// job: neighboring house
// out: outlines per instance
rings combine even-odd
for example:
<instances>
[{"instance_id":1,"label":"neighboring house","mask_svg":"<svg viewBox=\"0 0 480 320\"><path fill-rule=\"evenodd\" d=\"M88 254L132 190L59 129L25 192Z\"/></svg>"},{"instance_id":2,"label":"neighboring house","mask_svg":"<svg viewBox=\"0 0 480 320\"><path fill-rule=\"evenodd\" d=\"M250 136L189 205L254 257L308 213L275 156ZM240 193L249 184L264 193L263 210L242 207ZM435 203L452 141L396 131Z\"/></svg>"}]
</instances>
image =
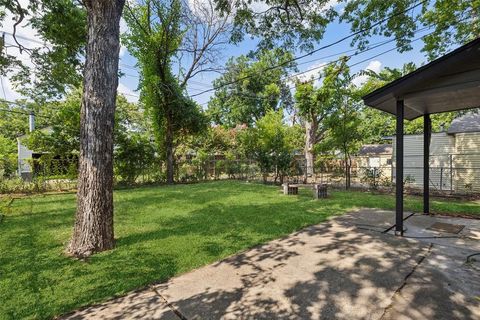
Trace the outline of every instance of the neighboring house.
<instances>
[{"instance_id":1,"label":"neighboring house","mask_svg":"<svg viewBox=\"0 0 480 320\"><path fill-rule=\"evenodd\" d=\"M359 176L362 177L366 169L371 170L378 170L381 178L391 178L392 166L392 159L393 149L391 144L371 144L367 145L363 145L355 158L355 167L357 171Z\"/></svg>"},{"instance_id":2,"label":"neighboring house","mask_svg":"<svg viewBox=\"0 0 480 320\"><path fill-rule=\"evenodd\" d=\"M26 136L27 135L23 135L17 138L18 160L18 175L24 180L28 180L28 181L32 179L32 173L33 171L31 165L31 160L33 157L34 152L21 143Z\"/></svg>"},{"instance_id":3,"label":"neighboring house","mask_svg":"<svg viewBox=\"0 0 480 320\"><path fill-rule=\"evenodd\" d=\"M443 190L457 192L467 192L471 191L480 192L480 114L473 113L469 113L454 120L447 131L436 133L432 133L430 145L430 187L439 190ZM423 134L417 135L404 135L404 177L410 180L410 184L419 187L423 187ZM393 138L393 145L394 147L393 158L395 158L395 138ZM393 177L395 177L395 173L393 169Z\"/></svg>"},{"instance_id":4,"label":"neighboring house","mask_svg":"<svg viewBox=\"0 0 480 320\"><path fill-rule=\"evenodd\" d=\"M32 159L40 158L41 154L31 150L23 144L23 140L29 135L27 134L17 137L18 167L18 174L22 179L27 180L31 180L33 176ZM29 132L35 131L35 126L34 115L30 113L29 120ZM52 133L52 127L41 128L40 130L46 133Z\"/></svg>"}]
</instances>

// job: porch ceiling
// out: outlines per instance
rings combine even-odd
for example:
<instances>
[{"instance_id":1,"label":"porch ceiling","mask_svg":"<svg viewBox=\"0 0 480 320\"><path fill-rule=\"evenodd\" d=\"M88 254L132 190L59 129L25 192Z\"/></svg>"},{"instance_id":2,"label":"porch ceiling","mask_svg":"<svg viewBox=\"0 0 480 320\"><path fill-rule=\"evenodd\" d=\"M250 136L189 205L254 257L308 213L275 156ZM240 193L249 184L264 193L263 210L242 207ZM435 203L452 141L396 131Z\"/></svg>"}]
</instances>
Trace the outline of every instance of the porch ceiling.
<instances>
[{"instance_id":1,"label":"porch ceiling","mask_svg":"<svg viewBox=\"0 0 480 320\"><path fill-rule=\"evenodd\" d=\"M431 114L480 107L480 37L442 57L437 59L409 74L363 97L365 104L369 106L396 115L396 100L404 100L404 114L406 119L412 120L425 114Z\"/></svg>"}]
</instances>

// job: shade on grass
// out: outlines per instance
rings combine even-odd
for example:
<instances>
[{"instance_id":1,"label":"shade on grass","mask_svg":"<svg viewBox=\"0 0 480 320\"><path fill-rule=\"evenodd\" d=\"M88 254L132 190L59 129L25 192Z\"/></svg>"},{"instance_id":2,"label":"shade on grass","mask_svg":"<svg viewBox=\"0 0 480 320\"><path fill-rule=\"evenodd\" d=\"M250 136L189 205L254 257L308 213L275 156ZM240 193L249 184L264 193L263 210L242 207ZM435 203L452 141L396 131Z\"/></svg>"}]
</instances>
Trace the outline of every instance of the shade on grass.
<instances>
[{"instance_id":1,"label":"shade on grass","mask_svg":"<svg viewBox=\"0 0 480 320\"><path fill-rule=\"evenodd\" d=\"M334 192L330 198L318 201L313 200L310 192L305 190L298 196L283 196L276 187L230 181L189 185L182 185L171 187L149 187L115 191L115 227L117 246L114 250L95 255L86 262L73 260L63 255L63 250L72 230L75 207L75 196L71 194L39 196L16 200L0 225L0 319L39 318L49 318L85 305L102 301L154 282L164 281L173 276L218 260L255 245L288 234L305 226L321 222L332 216L360 207L395 208L392 196L382 196L356 192ZM433 211L479 214L480 203L433 201ZM419 198L406 198L406 209L420 211L422 202Z\"/></svg>"}]
</instances>

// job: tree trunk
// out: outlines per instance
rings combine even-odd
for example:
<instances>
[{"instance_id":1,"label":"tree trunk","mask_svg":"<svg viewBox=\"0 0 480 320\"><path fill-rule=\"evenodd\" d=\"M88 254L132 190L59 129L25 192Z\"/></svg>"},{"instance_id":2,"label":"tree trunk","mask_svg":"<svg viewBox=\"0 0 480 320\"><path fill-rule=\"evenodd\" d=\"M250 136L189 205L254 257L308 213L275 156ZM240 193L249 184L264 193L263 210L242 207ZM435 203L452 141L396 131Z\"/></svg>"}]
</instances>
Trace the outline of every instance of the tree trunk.
<instances>
[{"instance_id":1,"label":"tree trunk","mask_svg":"<svg viewBox=\"0 0 480 320\"><path fill-rule=\"evenodd\" d=\"M85 257L94 253L114 248L113 207L113 135L116 92L118 84L119 36L119 24L125 0L84 0L87 11L88 37L84 75L81 112L80 149L77 207L74 229L72 238L67 249L68 253L78 257Z\"/></svg>"},{"instance_id":2,"label":"tree trunk","mask_svg":"<svg viewBox=\"0 0 480 320\"><path fill-rule=\"evenodd\" d=\"M306 173L305 180L306 184L308 177L311 177L314 173L314 165L315 159L313 151L314 146L316 142L317 126L315 123L308 121L305 124L306 133L305 138L305 154L306 162L305 175Z\"/></svg>"},{"instance_id":3,"label":"tree trunk","mask_svg":"<svg viewBox=\"0 0 480 320\"><path fill-rule=\"evenodd\" d=\"M167 184L173 184L174 182L174 155L173 148L174 148L173 144L174 135L172 125L172 120L167 116L166 132L165 137L166 160L167 162L166 174L167 178Z\"/></svg>"},{"instance_id":4,"label":"tree trunk","mask_svg":"<svg viewBox=\"0 0 480 320\"><path fill-rule=\"evenodd\" d=\"M350 189L351 185L351 160L349 155L346 155L344 159L345 163L345 187L347 190Z\"/></svg>"}]
</instances>

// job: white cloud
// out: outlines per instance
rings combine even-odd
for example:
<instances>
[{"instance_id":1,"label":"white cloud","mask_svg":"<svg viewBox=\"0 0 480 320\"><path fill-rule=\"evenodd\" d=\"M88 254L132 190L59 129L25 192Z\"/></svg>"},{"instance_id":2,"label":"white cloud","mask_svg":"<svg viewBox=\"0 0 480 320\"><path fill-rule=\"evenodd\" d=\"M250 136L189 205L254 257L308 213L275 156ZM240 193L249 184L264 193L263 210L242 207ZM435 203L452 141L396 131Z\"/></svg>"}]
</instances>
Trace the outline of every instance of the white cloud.
<instances>
[{"instance_id":1,"label":"white cloud","mask_svg":"<svg viewBox=\"0 0 480 320\"><path fill-rule=\"evenodd\" d=\"M120 21L120 33L124 33L128 31L128 26L124 18L121 18Z\"/></svg>"},{"instance_id":2,"label":"white cloud","mask_svg":"<svg viewBox=\"0 0 480 320\"><path fill-rule=\"evenodd\" d=\"M376 73L380 72L382 68L382 64L380 61L376 60L371 60L373 61L370 61L366 68L363 70L370 70ZM360 86L365 83L368 79L368 76L366 75L360 75L362 76L355 77L355 78L352 82L356 87Z\"/></svg>"},{"instance_id":3,"label":"white cloud","mask_svg":"<svg viewBox=\"0 0 480 320\"><path fill-rule=\"evenodd\" d=\"M120 20L120 33L122 34L127 32L128 30L128 26L126 22L122 17ZM120 48L120 50L119 55L121 59L128 51L127 48L123 45L121 43Z\"/></svg>"},{"instance_id":4,"label":"white cloud","mask_svg":"<svg viewBox=\"0 0 480 320\"><path fill-rule=\"evenodd\" d=\"M127 48L123 45L120 46L119 57L121 58L128 52Z\"/></svg>"},{"instance_id":5,"label":"white cloud","mask_svg":"<svg viewBox=\"0 0 480 320\"><path fill-rule=\"evenodd\" d=\"M9 101L12 101L23 98L22 97L14 88L13 85L7 77L2 77L0 84L1 84L2 88L0 92L0 97ZM4 95L5 92L5 97Z\"/></svg>"},{"instance_id":6,"label":"white cloud","mask_svg":"<svg viewBox=\"0 0 480 320\"><path fill-rule=\"evenodd\" d=\"M139 99L139 97L138 93L135 92L125 85L123 83L119 82L118 89L117 88L118 93L124 94L126 99L130 102L135 103L137 103Z\"/></svg>"},{"instance_id":7,"label":"white cloud","mask_svg":"<svg viewBox=\"0 0 480 320\"><path fill-rule=\"evenodd\" d=\"M372 60L374 61L370 61L370 62L365 69L365 70L369 70L373 71L377 73L380 72L382 64L381 62L377 60Z\"/></svg>"},{"instance_id":8,"label":"white cloud","mask_svg":"<svg viewBox=\"0 0 480 320\"><path fill-rule=\"evenodd\" d=\"M326 62L318 62L309 66L307 69L296 76L291 75L293 76L287 81L290 86L295 85L296 80L297 81L308 81L310 80L315 79L313 83L315 87L316 86L320 86L320 80L315 78L319 78L319 75L324 68L327 64Z\"/></svg>"},{"instance_id":9,"label":"white cloud","mask_svg":"<svg viewBox=\"0 0 480 320\"><path fill-rule=\"evenodd\" d=\"M255 2L251 4L250 3L250 7L254 13L260 13L264 12L270 8L270 6L264 2Z\"/></svg>"}]
</instances>

